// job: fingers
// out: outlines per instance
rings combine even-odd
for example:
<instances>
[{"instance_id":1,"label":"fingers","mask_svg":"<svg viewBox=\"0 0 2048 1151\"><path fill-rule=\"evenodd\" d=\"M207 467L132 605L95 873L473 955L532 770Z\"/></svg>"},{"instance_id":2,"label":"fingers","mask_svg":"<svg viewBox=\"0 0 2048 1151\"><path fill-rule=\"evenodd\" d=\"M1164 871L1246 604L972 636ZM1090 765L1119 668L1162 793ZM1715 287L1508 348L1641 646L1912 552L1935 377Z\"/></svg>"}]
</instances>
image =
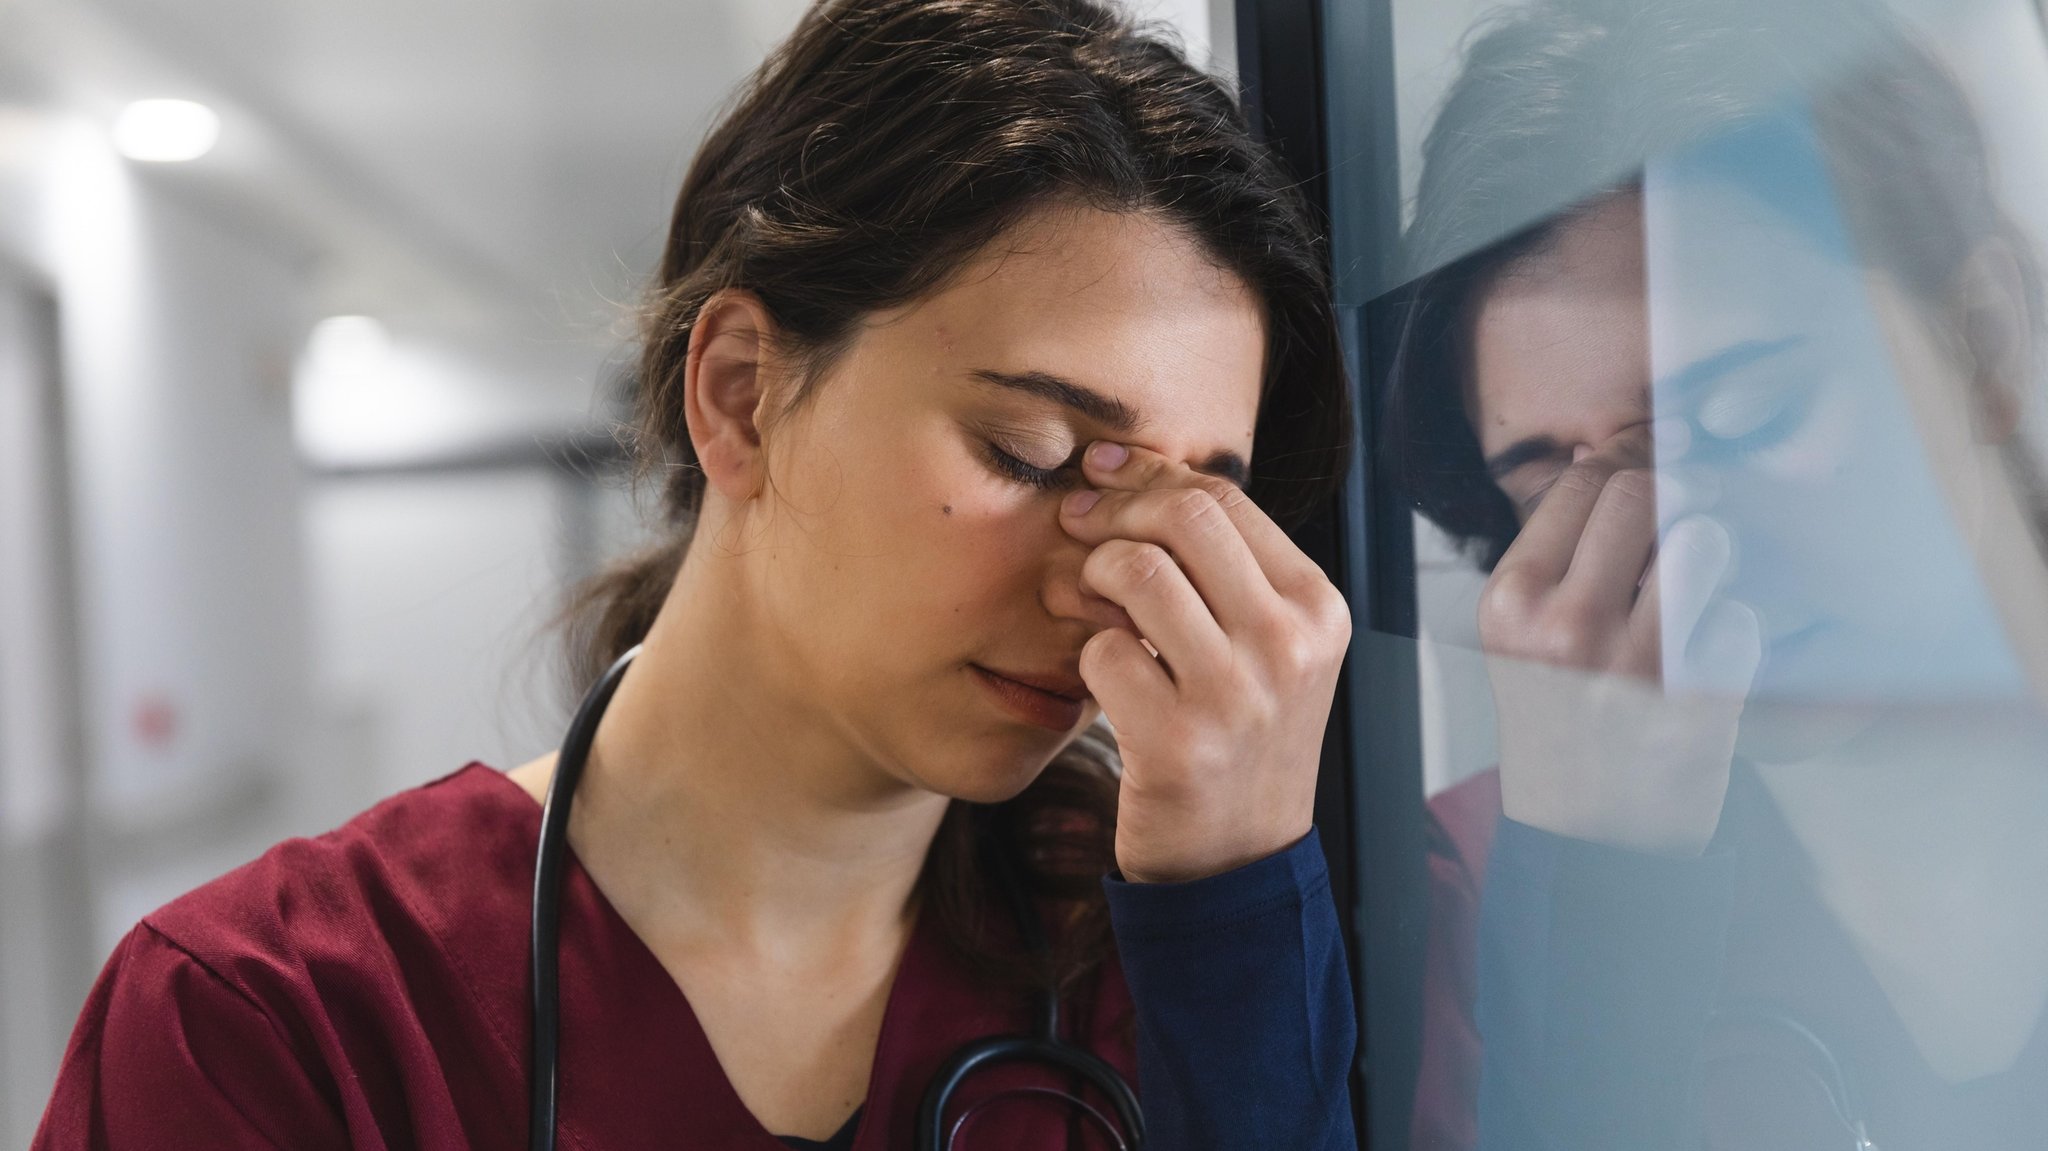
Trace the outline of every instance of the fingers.
<instances>
[{"instance_id":1,"label":"fingers","mask_svg":"<svg viewBox=\"0 0 2048 1151\"><path fill-rule=\"evenodd\" d=\"M1230 641L1180 565L1163 548L1151 543L1118 537L1097 546L1084 562L1080 577L1085 588L1121 605L1157 652L1166 674L1178 683L1190 668L1230 666ZM1149 664L1154 661L1139 648Z\"/></svg>"},{"instance_id":2,"label":"fingers","mask_svg":"<svg viewBox=\"0 0 2048 1151\"><path fill-rule=\"evenodd\" d=\"M1221 477L1197 471L1146 448L1100 441L1083 454L1084 474L1090 483L1103 490L1103 502L1128 498L1128 494L1163 488L1191 488L1207 493L1219 507L1271 588L1291 599L1301 587L1328 583L1320 568L1296 547L1286 533L1235 484ZM1121 448L1124 454L1120 462L1114 462L1117 455L1106 448Z\"/></svg>"},{"instance_id":3,"label":"fingers","mask_svg":"<svg viewBox=\"0 0 2048 1151\"><path fill-rule=\"evenodd\" d=\"M1606 670L1654 680L1661 670L1656 578L1659 476L1647 467L1647 435L1633 428L1567 468L1554 483L1494 571L1480 605L1481 638L1489 652L1590 670Z\"/></svg>"},{"instance_id":4,"label":"fingers","mask_svg":"<svg viewBox=\"0 0 2048 1151\"><path fill-rule=\"evenodd\" d=\"M1624 613L1635 601L1656 548L1655 476L1645 468L1619 470L1607 477L1588 516L1563 581L1566 590L1596 603L1615 606Z\"/></svg>"},{"instance_id":5,"label":"fingers","mask_svg":"<svg viewBox=\"0 0 2048 1151\"><path fill-rule=\"evenodd\" d=\"M1084 511L1075 514L1073 507L1088 501L1070 496L1061 516L1069 532L1082 541L1096 544L1096 555L1117 542L1138 541L1164 551L1178 565L1215 622L1228 632L1261 625L1263 617L1274 610L1277 594L1228 513L1213 495L1200 488L1178 487L1137 492L1119 491L1104 493ZM1140 622L1142 634L1158 643L1158 638ZM1135 620L1138 614L1125 604Z\"/></svg>"},{"instance_id":6,"label":"fingers","mask_svg":"<svg viewBox=\"0 0 2048 1151\"><path fill-rule=\"evenodd\" d=\"M1683 651L1729 568L1733 545L1724 526L1705 516L1689 516L1674 523L1665 537L1654 578L1637 613L1645 623L1657 627L1674 652Z\"/></svg>"},{"instance_id":7,"label":"fingers","mask_svg":"<svg viewBox=\"0 0 2048 1151\"><path fill-rule=\"evenodd\" d=\"M1229 691L1250 668L1281 675L1295 675L1298 665L1320 666L1322 657L1349 645L1351 621L1348 605L1319 569L1240 489L1222 478L1202 474L1145 449L1121 445L1124 459L1103 458L1099 442L1087 452L1085 470L1105 488L1071 494L1061 508L1062 525L1076 538L1095 545L1082 570L1088 589L1118 604L1129 615L1177 686L1205 685ZM1276 575L1294 591L1291 596L1274 582Z\"/></svg>"},{"instance_id":8,"label":"fingers","mask_svg":"<svg viewBox=\"0 0 2048 1151\"><path fill-rule=\"evenodd\" d=\"M1720 594L1734 564L1733 541L1724 527L1709 517L1693 515L1677 521L1666 535L1651 579L1630 623L1636 630L1655 633L1657 646L1662 653L1662 677L1668 691L1735 696L1746 694L1762 659L1761 624L1753 608Z\"/></svg>"},{"instance_id":9,"label":"fingers","mask_svg":"<svg viewBox=\"0 0 2048 1151\"><path fill-rule=\"evenodd\" d=\"M1590 459L1571 464L1552 484L1496 566L1496 572L1513 572L1515 578L1551 587L1561 582L1569 571L1580 542L1613 467L1605 461Z\"/></svg>"},{"instance_id":10,"label":"fingers","mask_svg":"<svg viewBox=\"0 0 2048 1151\"><path fill-rule=\"evenodd\" d=\"M1518 577L1550 586L1560 583L1571 569L1581 541L1611 479L1618 472L1645 467L1648 463L1647 432L1632 428L1615 437L1596 452L1568 466L1543 497L1496 568L1513 568Z\"/></svg>"},{"instance_id":11,"label":"fingers","mask_svg":"<svg viewBox=\"0 0 2048 1151\"><path fill-rule=\"evenodd\" d=\"M1171 714L1176 691L1166 671L1133 634L1121 628L1107 628L1091 637L1080 652L1079 671L1106 717L1122 736L1142 736L1150 725Z\"/></svg>"}]
</instances>

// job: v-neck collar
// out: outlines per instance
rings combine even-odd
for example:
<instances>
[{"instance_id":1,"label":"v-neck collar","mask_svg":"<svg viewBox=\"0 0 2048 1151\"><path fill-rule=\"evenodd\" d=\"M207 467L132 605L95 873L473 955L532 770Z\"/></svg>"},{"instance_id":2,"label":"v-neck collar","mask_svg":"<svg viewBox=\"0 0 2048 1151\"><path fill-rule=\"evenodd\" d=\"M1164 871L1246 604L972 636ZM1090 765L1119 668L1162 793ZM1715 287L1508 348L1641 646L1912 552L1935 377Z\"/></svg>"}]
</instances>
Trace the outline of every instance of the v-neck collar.
<instances>
[{"instance_id":1,"label":"v-neck collar","mask_svg":"<svg viewBox=\"0 0 2048 1151\"><path fill-rule=\"evenodd\" d=\"M605 896L571 849L565 852L560 918L561 1040L558 1067L559 1112L564 1140L594 1148L647 1145L789 1151L747 1108L728 1079L681 987ZM941 1064L963 1042L988 1035L1022 1032L1029 1023L1023 1000L1014 995L991 996L948 948L929 909L920 908L890 987L853 1151L879 1151L912 1143L917 1103ZM479 764L518 807L517 833L537 844L542 809L521 786L495 769Z\"/></svg>"}]
</instances>

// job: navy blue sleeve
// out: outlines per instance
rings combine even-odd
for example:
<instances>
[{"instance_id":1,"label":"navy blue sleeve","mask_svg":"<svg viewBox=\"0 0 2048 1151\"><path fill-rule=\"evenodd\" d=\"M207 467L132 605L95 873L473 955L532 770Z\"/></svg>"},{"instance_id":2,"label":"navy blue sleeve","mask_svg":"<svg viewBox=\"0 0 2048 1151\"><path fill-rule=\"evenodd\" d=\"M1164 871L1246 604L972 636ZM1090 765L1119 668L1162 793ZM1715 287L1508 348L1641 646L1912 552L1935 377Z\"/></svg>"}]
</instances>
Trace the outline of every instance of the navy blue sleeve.
<instances>
[{"instance_id":1,"label":"navy blue sleeve","mask_svg":"<svg viewBox=\"0 0 2048 1151\"><path fill-rule=\"evenodd\" d=\"M1216 876L1184 883L1141 884L1105 879L1114 934L1136 1015L1139 1086L1149 1147L1161 1151L1285 1149L1289 1151L1354 1151L1356 1144L1348 1087L1357 1031L1348 970L1324 854L1315 831L1280 853Z\"/></svg>"},{"instance_id":2,"label":"navy blue sleeve","mask_svg":"<svg viewBox=\"0 0 2048 1151\"><path fill-rule=\"evenodd\" d=\"M1698 1129L1693 1068L1718 992L1735 887L1734 851L1718 848L1693 859L1652 855L1561 837L1501 816L1488 862L1479 924L1476 1016L1484 1050L1478 1098L1479 1151L1623 1151L1687 1146Z\"/></svg>"}]
</instances>

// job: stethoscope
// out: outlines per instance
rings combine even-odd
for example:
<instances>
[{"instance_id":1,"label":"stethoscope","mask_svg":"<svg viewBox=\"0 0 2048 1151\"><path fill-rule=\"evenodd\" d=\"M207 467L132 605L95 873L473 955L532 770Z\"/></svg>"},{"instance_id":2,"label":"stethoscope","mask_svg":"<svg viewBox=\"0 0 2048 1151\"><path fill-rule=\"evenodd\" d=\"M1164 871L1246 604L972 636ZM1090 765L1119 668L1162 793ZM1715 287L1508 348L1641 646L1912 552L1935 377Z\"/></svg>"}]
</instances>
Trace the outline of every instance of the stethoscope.
<instances>
[{"instance_id":1,"label":"stethoscope","mask_svg":"<svg viewBox=\"0 0 2048 1151\"><path fill-rule=\"evenodd\" d=\"M582 700L565 736L543 806L531 919L533 1071L530 1083L530 1148L534 1151L555 1151L559 1022L558 983L559 897L570 807L599 722L625 672L641 648L637 644L614 662ZM1060 1012L1058 994L1050 985L1036 991L1036 1027L1032 1034L983 1038L961 1046L937 1071L922 1097L916 1128L918 1151L949 1149L973 1109L945 1127L946 1114L956 1089L974 1071L1000 1064L1035 1062L1069 1072L1107 1097L1121 1124L1122 1134L1100 1110L1078 1094L1038 1087L1019 1090L1067 1099L1098 1124L1120 1151L1139 1148L1143 1143L1143 1118L1134 1090L1108 1062L1060 1038ZM1022 939L1034 955L1045 956L1048 949L1041 925L1003 853L993 852L993 872L1016 916Z\"/></svg>"},{"instance_id":2,"label":"stethoscope","mask_svg":"<svg viewBox=\"0 0 2048 1151\"><path fill-rule=\"evenodd\" d=\"M1821 1069L1805 1068L1825 1092L1835 1119L1841 1123L1853 1140L1852 1151L1880 1151L1869 1135L1867 1120L1856 1085L1830 1045L1811 1028L1784 1010L1772 1006L1750 1003L1721 1008L1713 1013L1713 1019L1764 1026L1795 1037L1808 1051L1819 1056Z\"/></svg>"}]
</instances>

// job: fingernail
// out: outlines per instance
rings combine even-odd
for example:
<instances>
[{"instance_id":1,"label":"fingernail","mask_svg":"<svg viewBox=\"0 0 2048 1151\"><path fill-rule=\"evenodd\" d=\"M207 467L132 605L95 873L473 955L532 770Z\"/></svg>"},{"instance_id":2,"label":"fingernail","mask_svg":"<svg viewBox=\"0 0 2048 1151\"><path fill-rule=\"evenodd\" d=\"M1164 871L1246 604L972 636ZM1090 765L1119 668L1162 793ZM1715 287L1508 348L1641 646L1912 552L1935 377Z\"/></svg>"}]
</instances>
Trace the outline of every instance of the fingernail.
<instances>
[{"instance_id":1,"label":"fingernail","mask_svg":"<svg viewBox=\"0 0 2048 1151\"><path fill-rule=\"evenodd\" d=\"M1098 441L1089 447L1089 459L1095 466L1104 470L1115 470L1128 458L1128 449L1121 444L1110 441Z\"/></svg>"},{"instance_id":2,"label":"fingernail","mask_svg":"<svg viewBox=\"0 0 2048 1151\"><path fill-rule=\"evenodd\" d=\"M1071 493L1063 500L1063 513L1075 516L1085 515L1097 502L1102 494L1098 490L1086 489Z\"/></svg>"}]
</instances>

